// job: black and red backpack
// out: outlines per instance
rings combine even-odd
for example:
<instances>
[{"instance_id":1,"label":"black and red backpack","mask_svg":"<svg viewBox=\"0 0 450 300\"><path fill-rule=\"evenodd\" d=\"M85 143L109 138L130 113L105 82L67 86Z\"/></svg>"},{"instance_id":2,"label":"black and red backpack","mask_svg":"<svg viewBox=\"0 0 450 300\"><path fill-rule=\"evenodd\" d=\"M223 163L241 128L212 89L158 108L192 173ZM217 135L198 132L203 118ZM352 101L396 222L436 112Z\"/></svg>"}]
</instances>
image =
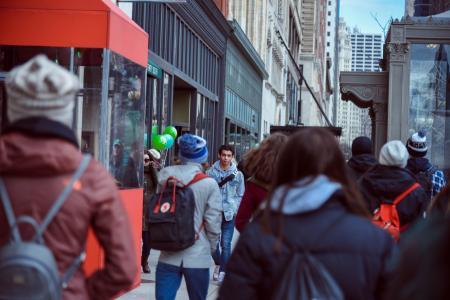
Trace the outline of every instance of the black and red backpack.
<instances>
[{"instance_id":1,"label":"black and red backpack","mask_svg":"<svg viewBox=\"0 0 450 300\"><path fill-rule=\"evenodd\" d=\"M184 185L176 177L169 177L163 185L160 191L151 197L147 214L147 218L149 234L149 244L151 248L164 251L178 251L183 250L193 245L196 239L201 228L197 232L194 226L195 201L194 194L190 186L194 183L208 177L205 173L197 173L193 179L188 184Z\"/></svg>"}]
</instances>

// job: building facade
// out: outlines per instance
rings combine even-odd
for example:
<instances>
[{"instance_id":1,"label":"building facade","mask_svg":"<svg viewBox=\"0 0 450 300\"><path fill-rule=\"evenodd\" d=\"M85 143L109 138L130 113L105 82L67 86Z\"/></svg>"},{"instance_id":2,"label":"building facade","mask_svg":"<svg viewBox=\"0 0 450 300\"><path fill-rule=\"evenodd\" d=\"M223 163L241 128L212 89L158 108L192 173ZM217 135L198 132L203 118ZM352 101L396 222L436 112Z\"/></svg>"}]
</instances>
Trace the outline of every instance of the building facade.
<instances>
[{"instance_id":1,"label":"building facade","mask_svg":"<svg viewBox=\"0 0 450 300\"><path fill-rule=\"evenodd\" d=\"M240 27L236 20L229 21L232 32L227 44L226 63L225 90L225 143L235 147L235 157L239 161L244 153L260 141L261 135L261 131L262 91L263 80L268 77L263 62L243 31Z\"/></svg>"},{"instance_id":2,"label":"building facade","mask_svg":"<svg viewBox=\"0 0 450 300\"><path fill-rule=\"evenodd\" d=\"M351 144L354 138L360 135L359 129L360 123L360 108L359 108L351 102L338 101L337 106L337 126L342 127L342 135L340 139L341 147L346 158L351 157ZM341 71L351 71L352 59L351 29L345 23L344 19L340 18L338 36L339 59L338 64ZM340 92L336 90L340 100Z\"/></svg>"},{"instance_id":3,"label":"building facade","mask_svg":"<svg viewBox=\"0 0 450 300\"><path fill-rule=\"evenodd\" d=\"M132 19L149 34L149 70L147 78L147 114L146 123L147 135L151 137L152 129L156 127L159 133L167 125L175 125L180 135L184 132L191 132L203 137L207 140L210 155L209 160L213 161L216 156L217 148L224 140L225 79L227 39L229 34L229 26L218 7L213 2L196 0L190 1L189 5L181 4L147 3L133 3ZM177 153L177 145L175 144L173 155Z\"/></svg>"},{"instance_id":4,"label":"building facade","mask_svg":"<svg viewBox=\"0 0 450 300\"><path fill-rule=\"evenodd\" d=\"M445 12L450 10L450 2L447 0L405 0L405 16L413 17L417 17L435 15Z\"/></svg>"},{"instance_id":5,"label":"building facade","mask_svg":"<svg viewBox=\"0 0 450 300\"><path fill-rule=\"evenodd\" d=\"M331 60L327 61L326 56L326 19L326 2L322 0L306 0L302 1L290 0L230 0L228 4L228 19L237 21L240 25L259 54L264 64L269 77L263 82L262 102L261 129L263 136L270 133L270 127L274 125L331 125L327 117L332 89L332 80L330 73Z\"/></svg>"},{"instance_id":6,"label":"building facade","mask_svg":"<svg viewBox=\"0 0 450 300\"><path fill-rule=\"evenodd\" d=\"M333 124L337 124L337 108L339 101L339 89L338 85L339 79L339 72L340 68L339 63L340 62L339 57L339 14L340 0L327 0L327 21L326 28L327 32L326 39L326 57L331 63L331 67L329 72L330 76L330 80L332 87L333 92L330 96L328 109L327 113Z\"/></svg>"},{"instance_id":7,"label":"building facade","mask_svg":"<svg viewBox=\"0 0 450 300\"><path fill-rule=\"evenodd\" d=\"M263 0L228 0L228 13L226 16L228 20L236 20L258 53L264 64L268 77L263 83L262 94L262 109L260 121L261 125L262 138L270 133L270 126L276 124L285 124L287 116L286 110L287 106L285 93L287 76L286 71L286 57L284 48L281 37L286 36L284 24L285 12L287 8L287 1Z\"/></svg>"},{"instance_id":8,"label":"building facade","mask_svg":"<svg viewBox=\"0 0 450 300\"><path fill-rule=\"evenodd\" d=\"M302 104L301 108L302 114L301 119L303 124L311 126L318 126L331 125L325 112L328 111L330 90L327 87L327 77L328 67L326 57L326 17L327 13L325 0L301 0L301 22L302 26L301 45L300 60L303 67L303 76L309 86L309 89L306 84L302 86L301 93Z\"/></svg>"}]
</instances>

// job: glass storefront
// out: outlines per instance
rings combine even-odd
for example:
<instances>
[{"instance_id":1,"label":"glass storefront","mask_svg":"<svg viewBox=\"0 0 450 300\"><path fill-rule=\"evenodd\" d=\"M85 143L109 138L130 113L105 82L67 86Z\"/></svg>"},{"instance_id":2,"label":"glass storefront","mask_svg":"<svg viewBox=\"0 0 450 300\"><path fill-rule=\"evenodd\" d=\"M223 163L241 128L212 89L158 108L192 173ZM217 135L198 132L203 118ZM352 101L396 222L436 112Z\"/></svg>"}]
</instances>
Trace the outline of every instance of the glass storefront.
<instances>
[{"instance_id":1,"label":"glass storefront","mask_svg":"<svg viewBox=\"0 0 450 300\"><path fill-rule=\"evenodd\" d=\"M440 167L449 171L450 167L450 65L450 45L446 44L411 44L411 51L410 94L409 119L409 135L419 130L425 130L427 134L428 151L427 156L433 163Z\"/></svg>"},{"instance_id":2,"label":"glass storefront","mask_svg":"<svg viewBox=\"0 0 450 300\"><path fill-rule=\"evenodd\" d=\"M120 55L112 52L110 61L108 105L108 112L110 111L108 123L110 130L109 142L110 164L110 170L112 174L117 175L115 178L120 186L130 188L143 186L143 161L142 156L144 145L144 128L145 106L144 88L146 76L145 69Z\"/></svg>"},{"instance_id":3,"label":"glass storefront","mask_svg":"<svg viewBox=\"0 0 450 300\"><path fill-rule=\"evenodd\" d=\"M143 164L142 160L145 110L144 89L146 83L145 68L108 49L76 48L37 47L25 46L0 46L0 73L5 74L15 66L23 63L38 54L44 54L57 63L72 71L79 77L81 86L80 90L76 97L73 128L79 140L82 152L91 154L108 168L120 188L128 188L143 187ZM4 84L0 78L0 124L5 127L6 105L4 91Z\"/></svg>"}]
</instances>

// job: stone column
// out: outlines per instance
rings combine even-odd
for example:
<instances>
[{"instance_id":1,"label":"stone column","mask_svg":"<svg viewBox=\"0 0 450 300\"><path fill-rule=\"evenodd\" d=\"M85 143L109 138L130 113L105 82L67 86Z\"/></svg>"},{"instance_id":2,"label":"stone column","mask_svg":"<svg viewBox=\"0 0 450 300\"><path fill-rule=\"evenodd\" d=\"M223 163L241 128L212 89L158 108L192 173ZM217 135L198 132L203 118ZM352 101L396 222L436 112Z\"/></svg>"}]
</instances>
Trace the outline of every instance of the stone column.
<instances>
[{"instance_id":1,"label":"stone column","mask_svg":"<svg viewBox=\"0 0 450 300\"><path fill-rule=\"evenodd\" d=\"M374 102L370 110L370 114L372 121L372 137L374 148L374 153L377 158L379 153L382 146L386 143L387 139L387 103Z\"/></svg>"},{"instance_id":2,"label":"stone column","mask_svg":"<svg viewBox=\"0 0 450 300\"><path fill-rule=\"evenodd\" d=\"M391 25L391 38L385 49L388 59L389 82L388 103L388 127L387 140L406 140L406 136L408 131L409 107L409 75L410 71L409 60L409 52L410 44L406 41L405 26L398 24Z\"/></svg>"}]
</instances>

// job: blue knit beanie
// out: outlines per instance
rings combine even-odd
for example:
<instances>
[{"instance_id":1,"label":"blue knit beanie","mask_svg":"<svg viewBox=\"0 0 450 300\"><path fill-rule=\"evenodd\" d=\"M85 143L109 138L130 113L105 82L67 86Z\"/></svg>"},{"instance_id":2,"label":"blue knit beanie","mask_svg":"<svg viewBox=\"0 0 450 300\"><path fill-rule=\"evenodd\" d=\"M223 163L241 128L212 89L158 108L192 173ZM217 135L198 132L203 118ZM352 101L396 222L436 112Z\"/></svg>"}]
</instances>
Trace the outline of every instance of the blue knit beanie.
<instances>
[{"instance_id":1,"label":"blue knit beanie","mask_svg":"<svg viewBox=\"0 0 450 300\"><path fill-rule=\"evenodd\" d=\"M179 150L179 158L182 163L190 162L199 163L203 163L207 161L208 155L208 150L206 145L206 141L202 138L196 135L189 134L185 134L178 138Z\"/></svg>"}]
</instances>

